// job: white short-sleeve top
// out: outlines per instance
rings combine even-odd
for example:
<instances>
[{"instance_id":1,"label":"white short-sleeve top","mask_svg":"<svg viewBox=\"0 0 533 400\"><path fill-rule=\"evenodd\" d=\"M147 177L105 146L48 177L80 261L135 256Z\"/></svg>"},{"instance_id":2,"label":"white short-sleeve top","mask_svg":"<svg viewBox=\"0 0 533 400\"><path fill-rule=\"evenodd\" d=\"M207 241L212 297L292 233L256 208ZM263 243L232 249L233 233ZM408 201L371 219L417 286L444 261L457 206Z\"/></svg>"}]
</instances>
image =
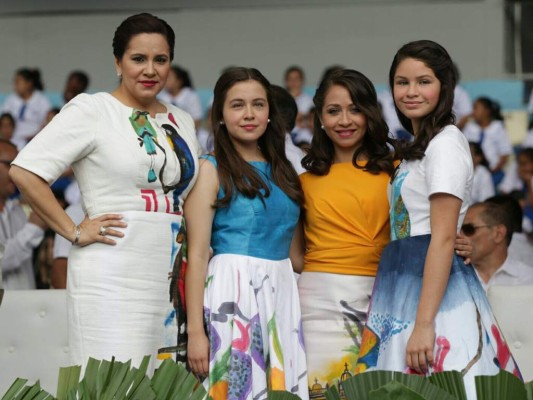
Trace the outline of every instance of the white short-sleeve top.
<instances>
[{"instance_id":1,"label":"white short-sleeve top","mask_svg":"<svg viewBox=\"0 0 533 400\"><path fill-rule=\"evenodd\" d=\"M450 194L462 200L462 204L458 221L457 230L459 230L469 205L473 178L473 165L468 142L460 130L452 125L448 125L430 141L425 152L425 156L420 160L402 161L392 183L390 193L392 239L396 239L401 237L422 235L431 233L430 220L430 196L437 193L445 193ZM403 203L405 207L404 212L399 212L398 206ZM398 227L402 227L403 232L398 232Z\"/></svg>"},{"instance_id":2,"label":"white short-sleeve top","mask_svg":"<svg viewBox=\"0 0 533 400\"><path fill-rule=\"evenodd\" d=\"M200 150L195 134L194 122L189 114L165 102L168 112L156 114L155 118L147 117L156 134L155 154L149 154L145 144L134 128L130 119L135 110L125 105L108 93L80 94L63 107L60 113L21 151L13 163L34 173L50 183L57 179L68 166L72 165L87 213L91 217L106 213L129 211L139 211L179 213L185 198L195 181L198 173L198 157ZM149 181L149 169L155 170L156 181ZM165 191L161 179L166 186Z\"/></svg>"}]
</instances>

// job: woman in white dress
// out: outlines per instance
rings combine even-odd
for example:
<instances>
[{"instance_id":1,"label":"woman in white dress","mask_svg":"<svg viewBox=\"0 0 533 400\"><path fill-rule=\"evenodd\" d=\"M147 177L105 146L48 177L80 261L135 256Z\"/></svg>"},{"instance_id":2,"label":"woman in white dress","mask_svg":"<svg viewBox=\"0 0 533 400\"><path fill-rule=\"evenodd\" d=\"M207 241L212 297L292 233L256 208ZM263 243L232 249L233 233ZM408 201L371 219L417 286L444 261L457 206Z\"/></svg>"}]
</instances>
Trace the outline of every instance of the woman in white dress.
<instances>
[{"instance_id":1,"label":"woman in white dress","mask_svg":"<svg viewBox=\"0 0 533 400\"><path fill-rule=\"evenodd\" d=\"M68 103L60 112L17 157L11 170L11 176L34 210L58 233L74 244L69 257L67 290L69 338L72 362L85 365L87 358L129 360L137 365L145 354L152 354L152 360L170 357L176 350L177 332L174 307L169 298L169 289L175 260L180 249L179 233L183 233L182 203L196 180L198 165L198 150L192 117L168 103L159 102L155 97L164 86L173 56L174 32L166 22L149 14L138 14L128 18L117 28L113 41L116 71L120 79L119 86L111 93L81 94ZM55 200L49 186L70 164L73 168L82 196L86 218L77 226Z\"/></svg>"}]
</instances>

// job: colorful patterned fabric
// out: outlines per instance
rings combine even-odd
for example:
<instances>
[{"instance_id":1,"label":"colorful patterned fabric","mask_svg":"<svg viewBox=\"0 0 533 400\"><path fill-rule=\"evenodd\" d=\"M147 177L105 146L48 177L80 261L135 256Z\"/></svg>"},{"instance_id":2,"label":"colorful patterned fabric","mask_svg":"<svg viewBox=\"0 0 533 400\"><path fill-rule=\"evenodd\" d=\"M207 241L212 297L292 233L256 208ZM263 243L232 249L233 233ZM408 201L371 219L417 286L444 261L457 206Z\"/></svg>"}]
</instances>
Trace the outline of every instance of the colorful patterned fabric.
<instances>
[{"instance_id":1,"label":"colorful patterned fabric","mask_svg":"<svg viewBox=\"0 0 533 400\"><path fill-rule=\"evenodd\" d=\"M497 325L486 297L472 267L465 265L462 259L455 255L447 288L435 320L436 339L434 352L435 356L434 372L457 370L463 373L469 400L476 399L474 377L478 375L495 375L502 368L520 377L520 373ZM405 360L405 353L408 340L413 330L422 282L426 254L431 235L421 235L393 241L386 247L381 260L373 291L371 304L355 372L358 373L374 369L399 371L407 373L416 373L406 367Z\"/></svg>"},{"instance_id":2,"label":"colorful patterned fabric","mask_svg":"<svg viewBox=\"0 0 533 400\"><path fill-rule=\"evenodd\" d=\"M301 324L301 314L297 287L288 255L291 240L299 215L299 208L270 178L270 164L263 162L251 162L270 189L270 195L264 199L256 198L251 199L237 193L227 207L217 209L213 223L211 240L214 256L209 262L204 296L205 318L211 348L210 353L209 375L205 383L211 399L266 400L268 390L287 390L307 400L307 383L306 364ZM205 157L216 166L215 157ZM223 197L221 188L217 197Z\"/></svg>"},{"instance_id":3,"label":"colorful patterned fabric","mask_svg":"<svg viewBox=\"0 0 533 400\"><path fill-rule=\"evenodd\" d=\"M366 276L348 275L303 271L298 281L301 305L304 337L307 351L306 356L307 360L309 395L310 399L324 400L327 388L337 384L342 398L344 390L342 386L343 381L352 376L362 338L362 334L373 284L375 278Z\"/></svg>"},{"instance_id":4,"label":"colorful patterned fabric","mask_svg":"<svg viewBox=\"0 0 533 400\"><path fill-rule=\"evenodd\" d=\"M291 265L289 260L274 261L246 256L223 254L214 257L210 262L206 281L205 302L205 316L210 344L209 376L205 383L211 400L266 399L268 390L284 390L297 394L303 399L307 399L307 382L306 365L298 293Z\"/></svg>"}]
</instances>

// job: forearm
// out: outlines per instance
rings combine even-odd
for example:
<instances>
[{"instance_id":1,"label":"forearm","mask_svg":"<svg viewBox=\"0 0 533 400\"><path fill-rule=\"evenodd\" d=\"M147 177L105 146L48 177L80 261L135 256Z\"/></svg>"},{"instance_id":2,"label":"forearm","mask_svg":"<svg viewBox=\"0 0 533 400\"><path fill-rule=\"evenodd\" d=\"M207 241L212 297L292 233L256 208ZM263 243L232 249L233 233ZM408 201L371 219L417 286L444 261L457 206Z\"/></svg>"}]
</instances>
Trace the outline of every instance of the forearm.
<instances>
[{"instance_id":1,"label":"forearm","mask_svg":"<svg viewBox=\"0 0 533 400\"><path fill-rule=\"evenodd\" d=\"M204 298L205 284L207 265L207 258L191 255L189 251L187 272L185 279L185 293L187 308L187 331L189 334L204 333Z\"/></svg>"},{"instance_id":2,"label":"forearm","mask_svg":"<svg viewBox=\"0 0 533 400\"><path fill-rule=\"evenodd\" d=\"M45 222L49 227L69 241L73 241L75 236L75 224L63 209L56 199L47 182L31 172L13 165L10 171L10 175L24 197L31 207Z\"/></svg>"},{"instance_id":3,"label":"forearm","mask_svg":"<svg viewBox=\"0 0 533 400\"><path fill-rule=\"evenodd\" d=\"M440 306L443 297L447 287L453 258L455 237L448 237L441 240L432 238L427 252L425 264L421 291L416 319L416 324L421 324L425 325L432 324Z\"/></svg>"}]
</instances>

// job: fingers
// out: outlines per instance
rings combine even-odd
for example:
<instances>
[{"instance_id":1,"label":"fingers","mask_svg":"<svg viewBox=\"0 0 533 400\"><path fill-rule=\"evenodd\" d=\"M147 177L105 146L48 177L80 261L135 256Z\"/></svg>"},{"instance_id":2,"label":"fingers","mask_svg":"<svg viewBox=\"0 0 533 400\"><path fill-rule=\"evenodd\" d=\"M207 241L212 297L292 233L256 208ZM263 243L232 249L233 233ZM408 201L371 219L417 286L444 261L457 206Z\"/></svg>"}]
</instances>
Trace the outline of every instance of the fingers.
<instances>
[{"instance_id":1,"label":"fingers","mask_svg":"<svg viewBox=\"0 0 533 400\"><path fill-rule=\"evenodd\" d=\"M207 358L208 357L197 358L189 357L188 359L189 365L194 374L198 376L199 377L204 378L208 376L209 372L209 364Z\"/></svg>"},{"instance_id":2,"label":"fingers","mask_svg":"<svg viewBox=\"0 0 533 400\"><path fill-rule=\"evenodd\" d=\"M118 214L105 214L92 219L91 219L86 215L84 221L80 224L81 232L79 243L80 246L85 246L96 242L109 245L115 245L118 243L111 237L120 238L125 237L122 231L113 228L127 228L127 223L122 220L122 216Z\"/></svg>"},{"instance_id":3,"label":"fingers","mask_svg":"<svg viewBox=\"0 0 533 400\"><path fill-rule=\"evenodd\" d=\"M424 351L419 351L407 352L406 357L406 363L408 367L415 370L420 373L426 374L433 365L434 361L433 355L433 351L429 350Z\"/></svg>"}]
</instances>

